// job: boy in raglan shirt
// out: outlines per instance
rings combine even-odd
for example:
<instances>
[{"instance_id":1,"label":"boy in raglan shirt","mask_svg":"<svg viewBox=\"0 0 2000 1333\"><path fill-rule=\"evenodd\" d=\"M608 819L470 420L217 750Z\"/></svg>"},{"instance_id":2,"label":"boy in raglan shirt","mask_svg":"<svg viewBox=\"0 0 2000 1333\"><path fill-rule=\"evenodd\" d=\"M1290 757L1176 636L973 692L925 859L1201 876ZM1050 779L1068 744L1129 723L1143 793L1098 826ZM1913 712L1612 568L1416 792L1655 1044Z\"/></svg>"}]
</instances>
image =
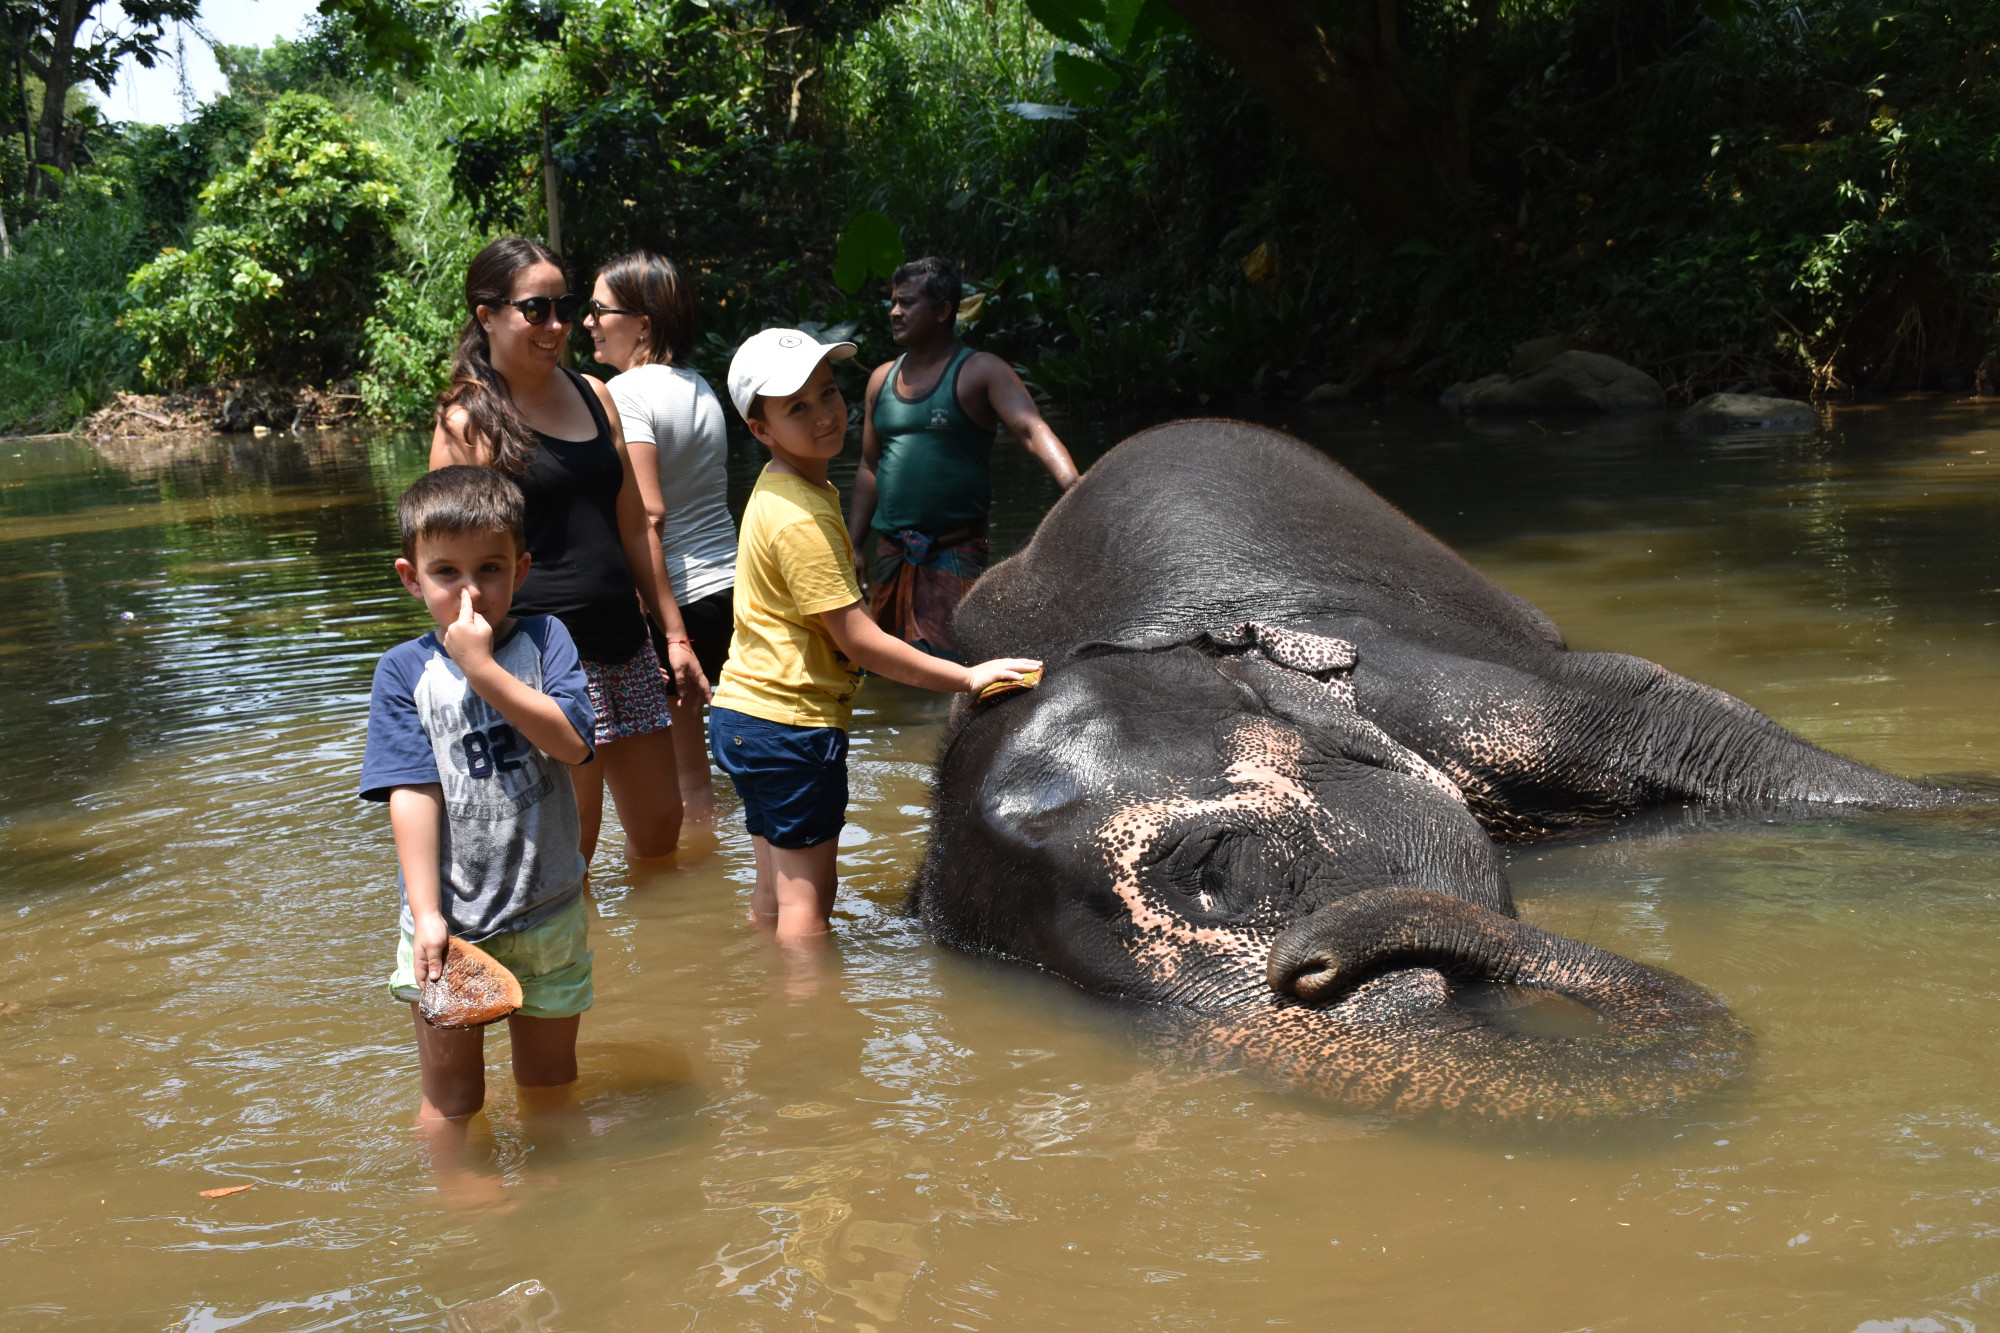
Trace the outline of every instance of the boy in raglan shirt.
<instances>
[{"instance_id":1,"label":"boy in raglan shirt","mask_svg":"<svg viewBox=\"0 0 2000 1333\"><path fill-rule=\"evenodd\" d=\"M463 1143L466 1121L484 1105L483 1029L435 1029L414 1012L420 984L442 976L448 936L476 944L514 973L525 1002L509 1019L514 1074L525 1109L563 1100L576 1076L575 1046L580 1014L593 1002L578 811L566 766L589 760L594 719L576 649L562 623L550 616L509 617L511 600L527 573L521 493L510 479L484 466L451 466L428 473L410 486L397 507L403 552L395 567L407 591L424 602L438 628L386 652L375 672L360 795L388 803L404 898L397 965L389 984L395 998L412 1002L423 1089L419 1123L447 1143Z\"/></svg>"}]
</instances>

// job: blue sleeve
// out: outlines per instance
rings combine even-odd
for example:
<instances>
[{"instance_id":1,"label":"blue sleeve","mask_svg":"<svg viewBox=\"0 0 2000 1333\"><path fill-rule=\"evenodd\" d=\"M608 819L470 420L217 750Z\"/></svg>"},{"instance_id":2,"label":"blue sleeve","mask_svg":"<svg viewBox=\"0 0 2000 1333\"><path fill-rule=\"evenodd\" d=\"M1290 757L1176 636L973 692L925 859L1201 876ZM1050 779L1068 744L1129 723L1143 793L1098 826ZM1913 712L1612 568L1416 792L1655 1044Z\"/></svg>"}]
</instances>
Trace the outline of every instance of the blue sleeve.
<instances>
[{"instance_id":1,"label":"blue sleeve","mask_svg":"<svg viewBox=\"0 0 2000 1333\"><path fill-rule=\"evenodd\" d=\"M588 692L586 678L576 649L567 628L553 615L532 618L540 623L523 626L540 647L542 659L542 692L555 700L569 719L589 751L586 761L594 757L595 714Z\"/></svg>"},{"instance_id":2,"label":"blue sleeve","mask_svg":"<svg viewBox=\"0 0 2000 1333\"><path fill-rule=\"evenodd\" d=\"M366 742L359 793L362 799L387 801L392 787L440 782L434 752L423 729L414 697L415 684L421 678L423 654L415 641L394 647L378 662L371 691Z\"/></svg>"}]
</instances>

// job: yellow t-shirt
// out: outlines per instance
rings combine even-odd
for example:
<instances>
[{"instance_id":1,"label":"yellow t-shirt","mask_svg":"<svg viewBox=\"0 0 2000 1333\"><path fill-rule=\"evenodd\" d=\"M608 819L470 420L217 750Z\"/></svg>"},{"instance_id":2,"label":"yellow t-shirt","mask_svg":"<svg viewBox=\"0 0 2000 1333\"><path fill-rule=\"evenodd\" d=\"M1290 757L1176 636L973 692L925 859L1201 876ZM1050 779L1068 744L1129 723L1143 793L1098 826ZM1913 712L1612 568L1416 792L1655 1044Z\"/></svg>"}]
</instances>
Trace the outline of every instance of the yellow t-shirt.
<instances>
[{"instance_id":1,"label":"yellow t-shirt","mask_svg":"<svg viewBox=\"0 0 2000 1333\"><path fill-rule=\"evenodd\" d=\"M755 485L742 519L733 592L733 633L729 654L712 704L790 726L846 728L863 672L842 654L815 614L851 605L862 598L853 568L853 548L839 509L837 488L830 484L816 485L792 474L774 472L767 466Z\"/></svg>"}]
</instances>

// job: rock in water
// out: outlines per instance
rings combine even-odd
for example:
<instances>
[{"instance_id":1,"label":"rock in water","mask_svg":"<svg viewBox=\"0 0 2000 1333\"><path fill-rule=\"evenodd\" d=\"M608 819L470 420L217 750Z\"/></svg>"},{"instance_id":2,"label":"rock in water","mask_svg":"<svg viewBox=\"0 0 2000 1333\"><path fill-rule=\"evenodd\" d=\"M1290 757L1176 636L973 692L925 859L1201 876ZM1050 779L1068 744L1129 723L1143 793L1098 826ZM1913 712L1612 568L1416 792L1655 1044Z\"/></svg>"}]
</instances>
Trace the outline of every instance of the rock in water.
<instances>
[{"instance_id":1,"label":"rock in water","mask_svg":"<svg viewBox=\"0 0 2000 1333\"><path fill-rule=\"evenodd\" d=\"M1551 335L1528 340L1516 345L1506 373L1511 377L1522 377L1541 369L1556 357L1572 349L1570 341L1562 335Z\"/></svg>"},{"instance_id":2,"label":"rock in water","mask_svg":"<svg viewBox=\"0 0 2000 1333\"><path fill-rule=\"evenodd\" d=\"M1678 429L1691 434L1717 434L1754 429L1799 432L1813 431L1820 425L1817 413L1810 403L1798 400L1746 394L1719 393L1708 396L1694 404L1678 423Z\"/></svg>"},{"instance_id":3,"label":"rock in water","mask_svg":"<svg viewBox=\"0 0 2000 1333\"><path fill-rule=\"evenodd\" d=\"M418 1005L419 1013L431 1026L443 1029L466 1029L480 1027L502 1019L521 1007L524 998L520 983L510 971L480 948L453 937L448 942L445 966L439 980L422 983Z\"/></svg>"},{"instance_id":4,"label":"rock in water","mask_svg":"<svg viewBox=\"0 0 2000 1333\"><path fill-rule=\"evenodd\" d=\"M1611 356L1572 349L1549 357L1523 375L1494 374L1475 381L1453 384L1439 399L1445 408L1470 414L1570 411L1637 411L1657 409L1665 403L1664 391L1652 376Z\"/></svg>"}]
</instances>

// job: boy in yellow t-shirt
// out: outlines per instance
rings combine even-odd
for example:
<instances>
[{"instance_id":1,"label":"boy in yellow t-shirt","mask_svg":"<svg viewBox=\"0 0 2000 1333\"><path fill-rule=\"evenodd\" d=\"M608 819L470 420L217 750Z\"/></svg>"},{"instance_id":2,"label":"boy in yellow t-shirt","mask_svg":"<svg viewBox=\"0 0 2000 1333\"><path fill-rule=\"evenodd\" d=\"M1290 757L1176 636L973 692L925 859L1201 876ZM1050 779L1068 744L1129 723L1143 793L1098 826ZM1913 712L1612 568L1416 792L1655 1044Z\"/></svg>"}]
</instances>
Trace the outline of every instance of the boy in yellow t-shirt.
<instances>
[{"instance_id":1,"label":"boy in yellow t-shirt","mask_svg":"<svg viewBox=\"0 0 2000 1333\"><path fill-rule=\"evenodd\" d=\"M968 667L924 654L881 630L868 616L855 578L852 546L826 466L844 447L848 412L829 363L855 354L852 342L824 345L796 329L766 329L746 341L732 359L727 382L733 403L772 458L754 487L742 521L736 571L731 648L711 708L711 750L743 800L758 866L752 919L784 940L826 935L836 887L836 853L847 800L847 725L863 669L920 688L976 694L997 681L1017 681L1040 662L1003 658Z\"/></svg>"}]
</instances>

